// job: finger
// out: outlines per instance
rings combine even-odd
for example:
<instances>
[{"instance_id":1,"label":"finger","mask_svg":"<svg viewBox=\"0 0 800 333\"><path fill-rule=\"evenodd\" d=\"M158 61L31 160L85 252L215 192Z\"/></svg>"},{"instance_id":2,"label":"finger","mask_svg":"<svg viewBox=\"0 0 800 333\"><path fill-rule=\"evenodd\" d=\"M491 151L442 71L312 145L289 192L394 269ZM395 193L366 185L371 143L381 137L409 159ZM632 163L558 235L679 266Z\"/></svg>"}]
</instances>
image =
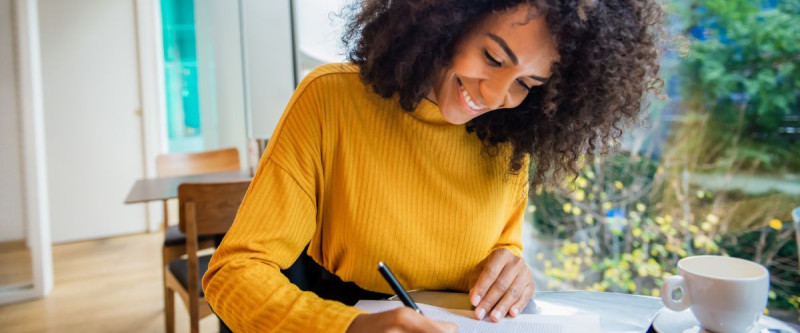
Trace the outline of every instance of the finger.
<instances>
[{"instance_id":1,"label":"finger","mask_svg":"<svg viewBox=\"0 0 800 333\"><path fill-rule=\"evenodd\" d=\"M451 333L457 333L458 331L458 327L454 324L446 322L435 322L435 324L438 328L438 330L434 332Z\"/></svg>"},{"instance_id":2,"label":"finger","mask_svg":"<svg viewBox=\"0 0 800 333\"><path fill-rule=\"evenodd\" d=\"M404 332L415 332L422 333L437 332L446 333L457 332L457 327L450 323L442 322L438 322L426 317L407 307L403 307L396 310L398 313L396 318L397 320L393 326L399 328Z\"/></svg>"},{"instance_id":3,"label":"finger","mask_svg":"<svg viewBox=\"0 0 800 333\"><path fill-rule=\"evenodd\" d=\"M503 251L494 251L487 259L487 263L482 270L478 277L478 278L470 291L470 302L473 306L477 307L501 272L505 263L503 256L504 255Z\"/></svg>"},{"instance_id":4,"label":"finger","mask_svg":"<svg viewBox=\"0 0 800 333\"><path fill-rule=\"evenodd\" d=\"M519 301L512 305L509 311L512 317L516 317L520 312L524 311L535 291L535 284L531 282L531 283L524 288L523 294Z\"/></svg>"},{"instance_id":5,"label":"finger","mask_svg":"<svg viewBox=\"0 0 800 333\"><path fill-rule=\"evenodd\" d=\"M514 281L506 292L501 298L490 312L490 317L492 321L497 322L504 318L509 312L514 304L518 302L523 295L523 291L528 283L527 278L524 273L517 275Z\"/></svg>"},{"instance_id":6,"label":"finger","mask_svg":"<svg viewBox=\"0 0 800 333\"><path fill-rule=\"evenodd\" d=\"M511 287L518 274L518 268L513 265L506 265L498 276L494 281L483 299L476 308L475 314L478 319L481 319L493 309L497 303L506 293Z\"/></svg>"}]
</instances>

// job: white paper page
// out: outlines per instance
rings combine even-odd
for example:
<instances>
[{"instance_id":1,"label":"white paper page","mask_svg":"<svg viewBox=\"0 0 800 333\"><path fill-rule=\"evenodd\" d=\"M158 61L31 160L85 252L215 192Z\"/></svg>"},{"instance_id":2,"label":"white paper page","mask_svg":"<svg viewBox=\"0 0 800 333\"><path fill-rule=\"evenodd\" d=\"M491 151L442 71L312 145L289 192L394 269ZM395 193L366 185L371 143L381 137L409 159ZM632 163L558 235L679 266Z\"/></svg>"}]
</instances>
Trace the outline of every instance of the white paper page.
<instances>
[{"instance_id":1,"label":"white paper page","mask_svg":"<svg viewBox=\"0 0 800 333\"><path fill-rule=\"evenodd\" d=\"M549 315L520 314L515 318L508 317L495 324L487 319L481 321L473 319L471 311L445 309L425 304L417 303L425 316L437 321L451 322L457 325L460 333L484 332L533 333L574 333L595 332L599 331L599 318L594 315L571 315L567 316ZM399 301L381 301L361 300L354 306L371 313L382 312L405 306Z\"/></svg>"}]
</instances>

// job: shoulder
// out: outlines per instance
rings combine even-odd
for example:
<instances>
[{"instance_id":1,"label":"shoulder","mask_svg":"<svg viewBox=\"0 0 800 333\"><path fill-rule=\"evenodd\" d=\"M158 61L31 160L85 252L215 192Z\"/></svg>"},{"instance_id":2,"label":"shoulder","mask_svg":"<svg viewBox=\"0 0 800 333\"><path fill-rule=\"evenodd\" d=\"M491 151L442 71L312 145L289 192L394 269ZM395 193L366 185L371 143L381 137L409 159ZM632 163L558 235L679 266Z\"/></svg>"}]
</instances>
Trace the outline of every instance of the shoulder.
<instances>
[{"instance_id":1,"label":"shoulder","mask_svg":"<svg viewBox=\"0 0 800 333\"><path fill-rule=\"evenodd\" d=\"M298 87L301 91L311 87L322 86L329 88L336 85L341 86L358 85L363 86L359 76L360 70L359 66L352 63L330 63L319 66L307 74L303 79Z\"/></svg>"}]
</instances>

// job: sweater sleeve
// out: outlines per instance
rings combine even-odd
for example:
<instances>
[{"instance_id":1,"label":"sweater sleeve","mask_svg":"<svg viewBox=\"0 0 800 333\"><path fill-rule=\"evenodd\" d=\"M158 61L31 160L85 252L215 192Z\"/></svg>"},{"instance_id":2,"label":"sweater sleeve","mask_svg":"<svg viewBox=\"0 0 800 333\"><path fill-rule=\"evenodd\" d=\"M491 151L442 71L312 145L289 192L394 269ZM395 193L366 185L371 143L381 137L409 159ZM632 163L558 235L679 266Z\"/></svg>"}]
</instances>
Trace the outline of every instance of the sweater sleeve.
<instances>
[{"instance_id":1,"label":"sweater sleeve","mask_svg":"<svg viewBox=\"0 0 800 333\"><path fill-rule=\"evenodd\" d=\"M319 76L312 73L298 87L278 125L230 230L213 256L203 280L203 287L207 301L224 322L236 332L310 332L315 331L344 332L352 321L361 311L338 302L325 300L310 292L303 292L279 272L292 264L312 237L317 225L317 194L320 189L321 176L320 147L323 127L319 109L324 95L314 81Z\"/></svg>"},{"instance_id":2,"label":"sweater sleeve","mask_svg":"<svg viewBox=\"0 0 800 333\"><path fill-rule=\"evenodd\" d=\"M500 236L492 250L500 248L505 248L509 250L514 254L519 257L523 256L522 249L522 229L524 221L524 215L526 211L528 202L528 195L529 185L527 172L529 163L527 159L521 169L521 176L515 178L515 184L512 188L510 214L502 231Z\"/></svg>"}]
</instances>

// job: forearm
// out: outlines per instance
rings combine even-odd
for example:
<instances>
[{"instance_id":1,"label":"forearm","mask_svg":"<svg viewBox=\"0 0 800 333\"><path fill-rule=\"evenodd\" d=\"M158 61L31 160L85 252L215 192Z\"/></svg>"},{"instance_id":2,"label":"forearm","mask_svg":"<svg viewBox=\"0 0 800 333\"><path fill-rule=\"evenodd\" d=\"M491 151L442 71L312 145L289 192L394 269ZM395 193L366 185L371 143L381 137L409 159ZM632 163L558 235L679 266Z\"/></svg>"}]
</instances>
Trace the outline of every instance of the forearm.
<instances>
[{"instance_id":1,"label":"forearm","mask_svg":"<svg viewBox=\"0 0 800 333\"><path fill-rule=\"evenodd\" d=\"M361 311L338 302L325 300L310 292L303 292L286 278L275 265L253 258L241 258L228 261L217 270L209 273L204 280L206 298L213 309L234 332L345 332L352 321Z\"/></svg>"}]
</instances>

